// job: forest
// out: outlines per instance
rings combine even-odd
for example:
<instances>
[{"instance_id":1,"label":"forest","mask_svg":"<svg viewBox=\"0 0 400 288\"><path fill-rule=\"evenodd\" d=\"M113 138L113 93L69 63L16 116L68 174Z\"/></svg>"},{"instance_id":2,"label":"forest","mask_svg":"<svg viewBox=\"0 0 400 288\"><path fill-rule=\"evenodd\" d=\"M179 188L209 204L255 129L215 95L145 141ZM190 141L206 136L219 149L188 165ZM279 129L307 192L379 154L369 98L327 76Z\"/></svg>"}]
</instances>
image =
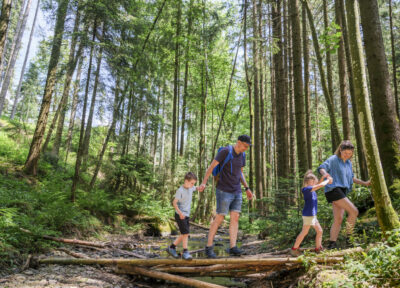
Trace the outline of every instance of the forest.
<instances>
[{"instance_id":1,"label":"forest","mask_svg":"<svg viewBox=\"0 0 400 288\"><path fill-rule=\"evenodd\" d=\"M400 121L399 87L400 68L400 0L5 0L1 0L0 21L0 287L176 287L184 285L201 287L400 287ZM242 135L248 135L250 140L245 148L241 196L241 217L226 216L216 233L215 252L228 262L201 262L207 255L207 236L220 215L217 182L208 172L221 147L243 147ZM329 202L330 183L315 193L318 204L318 221L322 230L322 252L312 249L319 234L312 229L304 241L300 258L291 258L290 251L303 227L305 200L303 177L312 171L318 179L337 175L326 164L333 156L340 160L339 165L350 165L349 188L345 185L343 197ZM188 266L183 261L166 267L167 249L180 234L175 222L173 202L189 171L197 176L191 203L189 249L194 261ZM115 272L112 267L54 264L45 257L95 259L116 258L137 260L138 264L122 263ZM234 221L239 221L238 244L245 256L229 259L229 241ZM261 271L253 258L290 259L286 262ZM352 153L347 162L342 153L350 149ZM204 265L200 274L191 265ZM198 280L186 282L185 273Z\"/></svg>"}]
</instances>

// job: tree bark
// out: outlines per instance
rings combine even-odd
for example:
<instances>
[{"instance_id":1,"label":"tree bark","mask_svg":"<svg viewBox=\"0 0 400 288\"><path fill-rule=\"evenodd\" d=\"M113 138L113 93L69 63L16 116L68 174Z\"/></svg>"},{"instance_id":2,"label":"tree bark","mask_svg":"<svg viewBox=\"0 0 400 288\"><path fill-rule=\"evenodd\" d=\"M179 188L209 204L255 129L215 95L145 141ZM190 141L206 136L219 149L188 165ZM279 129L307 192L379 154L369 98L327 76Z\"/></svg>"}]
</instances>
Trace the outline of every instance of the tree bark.
<instances>
[{"instance_id":1,"label":"tree bark","mask_svg":"<svg viewBox=\"0 0 400 288\"><path fill-rule=\"evenodd\" d=\"M344 4L344 0L338 0L340 5L339 6L341 16L342 20L341 30L343 34L344 44L346 56L346 63L348 79L350 93L351 97L352 107L354 126L354 130L356 138L357 146L357 152L359 165L362 179L368 179L368 171L361 138L361 132L359 122L357 115L358 115L357 110L357 106L354 89L353 80L353 70L351 62L351 57L349 39L347 29L347 21L345 15Z\"/></svg>"},{"instance_id":2,"label":"tree bark","mask_svg":"<svg viewBox=\"0 0 400 288\"><path fill-rule=\"evenodd\" d=\"M367 1L361 0L360 5L361 25L362 23L366 56L371 94L373 117L376 130L376 138L378 145L380 158L382 165L387 186L388 186L391 196L395 196L391 187L396 179L400 179L400 169L399 165L400 153L400 126L395 107L394 99L390 82L390 78L383 40L379 15L379 8L376 0L369 0Z\"/></svg>"},{"instance_id":3,"label":"tree bark","mask_svg":"<svg viewBox=\"0 0 400 288\"><path fill-rule=\"evenodd\" d=\"M56 23L51 54L50 59L46 83L42 102L37 123L31 144L29 153L25 164L24 169L28 174L37 175L37 170L38 162L40 155L40 147L46 127L52 95L56 80L57 65L59 61L61 44L63 35L65 21L69 0L61 0L58 7Z\"/></svg>"},{"instance_id":4,"label":"tree bark","mask_svg":"<svg viewBox=\"0 0 400 288\"><path fill-rule=\"evenodd\" d=\"M40 0L38 0L37 6L35 12L34 18L31 30L27 48L24 60L18 85L16 92L15 98L10 117L10 119L13 119L15 115L18 102L20 95L23 78L28 58L33 36L35 29L37 17L40 5ZM1 55L2 52L0 50L0 55ZM0 57L0 61L1 61L1 57Z\"/></svg>"},{"instance_id":5,"label":"tree bark","mask_svg":"<svg viewBox=\"0 0 400 288\"><path fill-rule=\"evenodd\" d=\"M353 70L353 77L356 100L358 105L358 115L362 134L362 141L366 154L368 170L371 178L372 193L379 224L381 228L384 232L400 227L400 223L397 215L392 206L385 180L382 167L380 161L378 147L373 126L368 93L365 66L363 55L359 24L358 8L355 0L346 0L347 20L348 24L351 55Z\"/></svg>"},{"instance_id":6,"label":"tree bark","mask_svg":"<svg viewBox=\"0 0 400 288\"><path fill-rule=\"evenodd\" d=\"M67 161L71 143L73 130L75 121L75 117L77 109L78 101L78 94L80 85L80 81L82 69L82 66L84 59L82 56L79 60L79 62L76 77L74 84L73 94L71 107L70 120L66 139L66 143L65 152L66 150L65 164Z\"/></svg>"},{"instance_id":7,"label":"tree bark","mask_svg":"<svg viewBox=\"0 0 400 288\"><path fill-rule=\"evenodd\" d=\"M332 136L333 134L332 141L332 152L334 152L340 143L340 135L339 130L337 125L334 111L333 98L329 93L327 82L325 77L325 73L323 68L322 57L320 52L320 48L317 34L314 23L313 16L308 5L308 2L303 0L303 2L305 5L307 12L308 19L312 34L314 48L318 64L319 71L320 75L321 84L323 89L323 92L328 110L331 123L331 130L333 131Z\"/></svg>"},{"instance_id":8,"label":"tree bark","mask_svg":"<svg viewBox=\"0 0 400 288\"><path fill-rule=\"evenodd\" d=\"M310 100L309 81L310 77L309 72L309 49L307 27L307 20L306 9L303 3L302 8L302 31L303 39L302 37L303 45L303 52L304 74L304 91L305 107L305 111L306 119L305 117L306 127L307 154L308 160L308 169L312 169L312 139L311 128L310 105Z\"/></svg>"},{"instance_id":9,"label":"tree bark","mask_svg":"<svg viewBox=\"0 0 400 288\"><path fill-rule=\"evenodd\" d=\"M12 4L12 0L3 0L2 3L2 8L0 18L0 62L2 62L3 58L3 54L4 50L6 37L11 13Z\"/></svg>"},{"instance_id":10,"label":"tree bark","mask_svg":"<svg viewBox=\"0 0 400 288\"><path fill-rule=\"evenodd\" d=\"M392 0L389 0L389 17L390 29L391 49L392 69L393 76L394 96L395 101L396 105L396 113L398 118L400 118L400 111L398 95L397 75L396 58L395 47L394 42L395 42L394 38L393 27L392 6Z\"/></svg>"},{"instance_id":11,"label":"tree bark","mask_svg":"<svg viewBox=\"0 0 400 288\"><path fill-rule=\"evenodd\" d=\"M346 78L346 58L344 44L344 38L342 33L340 38L338 50L338 63L340 92L342 120L343 136L345 140L350 140L350 123L348 107L347 85ZM343 27L341 13L340 4L338 0L335 0L335 9L336 23L341 27Z\"/></svg>"},{"instance_id":12,"label":"tree bark","mask_svg":"<svg viewBox=\"0 0 400 288\"><path fill-rule=\"evenodd\" d=\"M309 166L307 156L306 126L304 117L305 113L304 108L304 98L303 91L302 70L301 36L300 25L300 20L297 0L289 0L289 5L292 33L293 67L294 92L295 104L297 149L299 173L302 175L306 172Z\"/></svg>"},{"instance_id":13,"label":"tree bark","mask_svg":"<svg viewBox=\"0 0 400 288\"><path fill-rule=\"evenodd\" d=\"M16 44L15 48L10 56L10 59L7 68L4 80L1 87L0 94L0 117L2 114L4 106L4 102L7 94L11 79L13 75L16 61L22 44L22 39L25 29L29 13L32 0L28 0L22 19L21 25L19 26L19 30L16 31Z\"/></svg>"}]
</instances>

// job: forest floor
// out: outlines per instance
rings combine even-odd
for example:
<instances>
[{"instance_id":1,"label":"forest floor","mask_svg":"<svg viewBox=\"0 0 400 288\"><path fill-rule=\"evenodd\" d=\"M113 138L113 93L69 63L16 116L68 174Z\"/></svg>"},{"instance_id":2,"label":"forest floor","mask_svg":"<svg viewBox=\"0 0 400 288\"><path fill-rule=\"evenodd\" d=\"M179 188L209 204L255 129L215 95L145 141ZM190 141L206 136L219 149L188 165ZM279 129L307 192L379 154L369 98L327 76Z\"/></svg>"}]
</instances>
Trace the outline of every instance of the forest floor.
<instances>
[{"instance_id":1,"label":"forest floor","mask_svg":"<svg viewBox=\"0 0 400 288\"><path fill-rule=\"evenodd\" d=\"M177 287L182 287L182 284L177 284L134 275L117 274L112 267L104 267L97 265L92 266L66 265L41 265L34 268L30 267L26 269L16 268L12 273L0 275L0 287L8 288L21 287L47 287L51 288L62 287L72 288L77 287L87 288L102 287L150 287L157 288L166 287L170 288ZM157 237L144 236L140 233L121 235L112 234L103 236L100 240L107 245L107 248L99 248L69 245L50 250L44 254L34 256L43 258L54 257L65 257L72 258L69 254L74 253L91 258L133 258L128 252L133 252L149 258L167 258L166 247L172 243L177 236ZM268 279L256 280L221 277L200 277L196 279L228 287L295 287L296 280L299 275L304 273L304 269L298 269L289 273L281 272L277 273ZM265 244L261 241L257 241L256 236L243 235L239 233L239 239L242 245L246 243L255 243L242 248L244 255L256 255L265 252ZM193 251L203 248L206 242L207 231L197 228L193 228L191 236L189 250ZM228 257L225 250L229 245L229 239L226 232L216 235L215 250L219 257ZM205 258L203 251L192 254L194 258ZM100 239L88 239L97 242Z\"/></svg>"}]
</instances>

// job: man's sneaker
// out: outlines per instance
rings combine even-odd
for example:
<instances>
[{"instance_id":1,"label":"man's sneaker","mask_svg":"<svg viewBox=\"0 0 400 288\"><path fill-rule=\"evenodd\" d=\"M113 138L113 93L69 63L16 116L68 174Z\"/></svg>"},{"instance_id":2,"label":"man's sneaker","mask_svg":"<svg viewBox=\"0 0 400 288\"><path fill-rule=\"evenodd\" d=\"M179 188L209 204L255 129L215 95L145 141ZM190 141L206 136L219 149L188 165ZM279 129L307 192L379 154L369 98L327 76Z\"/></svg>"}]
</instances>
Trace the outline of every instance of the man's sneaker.
<instances>
[{"instance_id":1,"label":"man's sneaker","mask_svg":"<svg viewBox=\"0 0 400 288\"><path fill-rule=\"evenodd\" d=\"M243 252L236 246L233 247L227 250L229 251L227 251L230 255L235 256L241 256Z\"/></svg>"},{"instance_id":2,"label":"man's sneaker","mask_svg":"<svg viewBox=\"0 0 400 288\"><path fill-rule=\"evenodd\" d=\"M216 254L214 253L213 246L210 247L206 246L205 249L205 253L208 259L209 258L217 258Z\"/></svg>"},{"instance_id":3,"label":"man's sneaker","mask_svg":"<svg viewBox=\"0 0 400 288\"><path fill-rule=\"evenodd\" d=\"M337 249L337 246L336 241L329 241L329 243L327 247L328 250Z\"/></svg>"},{"instance_id":4,"label":"man's sneaker","mask_svg":"<svg viewBox=\"0 0 400 288\"><path fill-rule=\"evenodd\" d=\"M187 250L183 252L182 257L184 260L191 260L193 259L190 253L189 254L189 250L188 252Z\"/></svg>"},{"instance_id":5,"label":"man's sneaker","mask_svg":"<svg viewBox=\"0 0 400 288\"><path fill-rule=\"evenodd\" d=\"M355 244L354 246L354 241L351 241L353 240L349 237L346 237L345 242L346 248L354 248Z\"/></svg>"},{"instance_id":6,"label":"man's sneaker","mask_svg":"<svg viewBox=\"0 0 400 288\"><path fill-rule=\"evenodd\" d=\"M298 257L298 256L302 255L302 253L299 248L295 249L290 249L290 255L294 257Z\"/></svg>"},{"instance_id":7,"label":"man's sneaker","mask_svg":"<svg viewBox=\"0 0 400 288\"><path fill-rule=\"evenodd\" d=\"M177 255L176 249L174 249L170 247L169 246L166 250L166 252L170 255L175 258L179 258L178 253Z\"/></svg>"}]
</instances>

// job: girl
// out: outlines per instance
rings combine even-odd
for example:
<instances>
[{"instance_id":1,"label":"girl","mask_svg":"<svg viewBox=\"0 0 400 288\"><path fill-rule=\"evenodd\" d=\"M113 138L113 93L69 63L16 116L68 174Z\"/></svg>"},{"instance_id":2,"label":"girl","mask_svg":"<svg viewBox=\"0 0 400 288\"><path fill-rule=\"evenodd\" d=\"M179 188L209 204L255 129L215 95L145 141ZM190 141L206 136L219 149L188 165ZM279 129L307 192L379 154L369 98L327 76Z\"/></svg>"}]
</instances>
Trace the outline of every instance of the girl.
<instances>
[{"instance_id":1,"label":"girl","mask_svg":"<svg viewBox=\"0 0 400 288\"><path fill-rule=\"evenodd\" d=\"M323 231L316 217L317 213L317 195L315 191L323 187L328 184L330 180L326 179L328 175L323 176L319 182L317 177L313 174L311 170L308 170L304 176L302 192L304 197L305 203L302 213L303 221L303 227L301 233L298 235L294 245L291 250L291 255L296 257L301 255L299 248L304 238L308 233L311 226L313 226L316 232L316 247L315 251L318 252L322 250L322 235Z\"/></svg>"}]
</instances>

